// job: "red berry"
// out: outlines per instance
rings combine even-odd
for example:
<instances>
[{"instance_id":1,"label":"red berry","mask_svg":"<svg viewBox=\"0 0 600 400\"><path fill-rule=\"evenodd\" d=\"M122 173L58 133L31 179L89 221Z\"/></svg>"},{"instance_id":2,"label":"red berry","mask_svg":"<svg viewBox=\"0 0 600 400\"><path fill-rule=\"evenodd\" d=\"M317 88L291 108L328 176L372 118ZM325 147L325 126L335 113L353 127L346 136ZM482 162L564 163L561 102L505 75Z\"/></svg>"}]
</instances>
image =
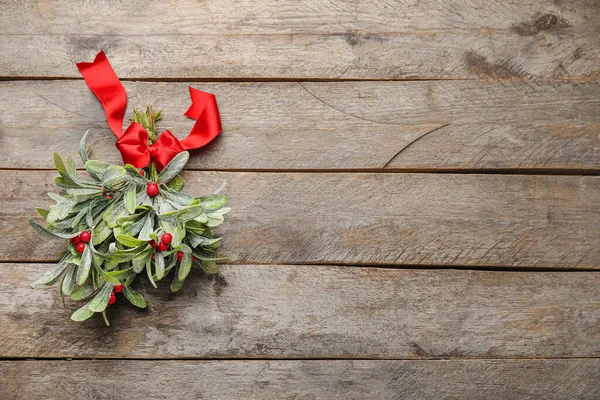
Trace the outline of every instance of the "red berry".
<instances>
[{"instance_id":1,"label":"red berry","mask_svg":"<svg viewBox=\"0 0 600 400\"><path fill-rule=\"evenodd\" d=\"M155 259L155 255L153 253L151 256L152 261L153 260Z\"/></svg>"},{"instance_id":2,"label":"red berry","mask_svg":"<svg viewBox=\"0 0 600 400\"><path fill-rule=\"evenodd\" d=\"M157 244L154 240L150 240L149 244L150 244L152 248L156 248L158 246Z\"/></svg>"},{"instance_id":3,"label":"red berry","mask_svg":"<svg viewBox=\"0 0 600 400\"><path fill-rule=\"evenodd\" d=\"M86 245L83 243L78 243L75 248L78 253L83 253L83 252L85 249Z\"/></svg>"},{"instance_id":4,"label":"red berry","mask_svg":"<svg viewBox=\"0 0 600 400\"><path fill-rule=\"evenodd\" d=\"M179 251L177 253L177 258L178 262L181 262L183 258L183 252Z\"/></svg>"},{"instance_id":5,"label":"red berry","mask_svg":"<svg viewBox=\"0 0 600 400\"><path fill-rule=\"evenodd\" d=\"M90 241L91 237L91 236L90 232L86 231L83 231L79 236L81 242L86 243Z\"/></svg>"},{"instance_id":6,"label":"red berry","mask_svg":"<svg viewBox=\"0 0 600 400\"><path fill-rule=\"evenodd\" d=\"M121 293L123 289L123 285L121 284L119 285L115 285L113 289L114 293Z\"/></svg>"},{"instance_id":7,"label":"red berry","mask_svg":"<svg viewBox=\"0 0 600 400\"><path fill-rule=\"evenodd\" d=\"M78 236L70 239L69 239L71 243L75 244L75 245L81 242L80 237Z\"/></svg>"},{"instance_id":8,"label":"red berry","mask_svg":"<svg viewBox=\"0 0 600 400\"><path fill-rule=\"evenodd\" d=\"M167 245L169 245L172 241L173 238L171 234L169 233L164 233L161 238L161 242Z\"/></svg>"},{"instance_id":9,"label":"red berry","mask_svg":"<svg viewBox=\"0 0 600 400\"><path fill-rule=\"evenodd\" d=\"M195 256L192 256L192 262L196 260Z\"/></svg>"},{"instance_id":10,"label":"red berry","mask_svg":"<svg viewBox=\"0 0 600 400\"><path fill-rule=\"evenodd\" d=\"M114 196L111 195L107 196L107 199L113 199L113 197Z\"/></svg>"},{"instance_id":11,"label":"red berry","mask_svg":"<svg viewBox=\"0 0 600 400\"><path fill-rule=\"evenodd\" d=\"M166 251L169 247L169 245L162 242L158 245L158 250L162 252Z\"/></svg>"},{"instance_id":12,"label":"red berry","mask_svg":"<svg viewBox=\"0 0 600 400\"><path fill-rule=\"evenodd\" d=\"M139 171L139 174L143 177L145 177L145 173L143 169Z\"/></svg>"},{"instance_id":13,"label":"red berry","mask_svg":"<svg viewBox=\"0 0 600 400\"><path fill-rule=\"evenodd\" d=\"M146 188L146 192L149 196L154 197L158 195L159 193L159 189L158 185L154 183L149 183Z\"/></svg>"},{"instance_id":14,"label":"red berry","mask_svg":"<svg viewBox=\"0 0 600 400\"><path fill-rule=\"evenodd\" d=\"M114 304L117 300L117 298L115 294L113 293L111 293L108 303L110 305Z\"/></svg>"}]
</instances>

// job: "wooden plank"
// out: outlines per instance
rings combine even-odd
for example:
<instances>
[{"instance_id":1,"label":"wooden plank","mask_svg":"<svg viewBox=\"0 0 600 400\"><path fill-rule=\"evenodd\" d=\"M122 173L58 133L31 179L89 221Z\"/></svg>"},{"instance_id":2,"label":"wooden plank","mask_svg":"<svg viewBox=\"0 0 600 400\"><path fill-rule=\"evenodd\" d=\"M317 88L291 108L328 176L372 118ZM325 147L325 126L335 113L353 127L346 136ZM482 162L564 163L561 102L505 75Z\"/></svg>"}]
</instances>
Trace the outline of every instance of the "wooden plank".
<instances>
[{"instance_id":1,"label":"wooden plank","mask_svg":"<svg viewBox=\"0 0 600 400\"><path fill-rule=\"evenodd\" d=\"M521 399L525 398L562 399L597 399L600 395L600 363L598 359L578 359L574 360L507 360L427 361L350 361L346 360L332 361L188 361L47 361L1 362L0 391L4 398L29 400L55 398L100 399L157 399L172 398L175 392L179 398L242 399L440 399Z\"/></svg>"},{"instance_id":2,"label":"wooden plank","mask_svg":"<svg viewBox=\"0 0 600 400\"><path fill-rule=\"evenodd\" d=\"M596 111L600 106L600 82L510 82L435 81L417 82L193 83L196 88L216 93L218 99L225 131L215 143L195 153L187 168L196 169L420 169L426 170L449 169L565 169L598 170L600 166L600 116ZM0 168L52 168L52 152L77 156L79 137L91 127L90 143L95 157L117 163L121 159L114 145L115 137L108 129L100 104L82 81L24 82L0 82L0 146L4 150L0 155ZM191 121L182 115L190 101L186 83L140 83L126 82L130 107L143 107L148 103L165 110L163 126L183 138L191 128Z\"/></svg>"},{"instance_id":3,"label":"wooden plank","mask_svg":"<svg viewBox=\"0 0 600 400\"><path fill-rule=\"evenodd\" d=\"M0 28L0 34L69 35L109 35L117 33L125 35L181 35L230 33L235 34L328 34L349 32L397 33L409 30L471 29L512 30L532 35L549 30L555 34L568 23L571 31L579 29L583 26L597 27L597 21L589 17L599 10L595 0L572 0L564 3L550 0L522 1L517 3L486 0L468 4L459 0L429 0L394 2L379 0L328 3L317 0L306 0L299 2L292 0L206 0L201 3L191 0L152 2L133 0L123 3L116 0L81 4L75 9L68 0L38 1L25 0L17 2L2 2L0 11L6 19ZM541 18L528 26L526 20L548 14L558 15L559 20Z\"/></svg>"},{"instance_id":4,"label":"wooden plank","mask_svg":"<svg viewBox=\"0 0 600 400\"><path fill-rule=\"evenodd\" d=\"M0 30L0 77L72 77L79 76L73 63L92 58L99 49L105 49L122 78L171 78L402 79L542 78L561 79L598 79L600 55L598 51L600 24L594 16L600 11L597 0L559 2L547 0L512 3L489 1L466 4L460 0L442 0L391 2L383 0L332 3L315 0L296 2L213 0L199 3L192 1L155 3L149 6L143 0L81 4L75 11L69 1L4 2L0 7L4 22Z\"/></svg>"},{"instance_id":5,"label":"wooden plank","mask_svg":"<svg viewBox=\"0 0 600 400\"><path fill-rule=\"evenodd\" d=\"M156 290L148 285L141 289L149 305L149 310L139 311L122 298L107 311L112 327L106 327L99 316L83 323L69 321L70 314L82 304L69 301L63 308L57 287L29 288L28 284L49 268L51 264L0 264L0 285L3 295L0 301L0 322L3 332L0 350L0 357L20 357L201 358L381 358L386 359L600 357L600 272L501 272L446 270L405 270L325 266L261 265L223 265L221 275L215 278L194 271L182 291L175 295L170 294L167 281Z\"/></svg>"},{"instance_id":6,"label":"wooden plank","mask_svg":"<svg viewBox=\"0 0 600 400\"><path fill-rule=\"evenodd\" d=\"M199 196L208 194L225 184L224 193L229 196L233 209L221 231L225 237L222 251L235 263L326 263L398 265L575 268L598 268L600 263L600 211L597 206L600 196L600 177L503 175L336 173L254 173L186 172L186 191ZM35 208L51 204L45 193L55 190L53 179L56 173L49 171L0 171L0 185L3 189L3 207L0 211L0 230L5 240L0 252L0 261L54 261L62 246L59 242L41 239L28 224L26 218L35 214ZM25 253L22 243L35 243Z\"/></svg>"}]
</instances>

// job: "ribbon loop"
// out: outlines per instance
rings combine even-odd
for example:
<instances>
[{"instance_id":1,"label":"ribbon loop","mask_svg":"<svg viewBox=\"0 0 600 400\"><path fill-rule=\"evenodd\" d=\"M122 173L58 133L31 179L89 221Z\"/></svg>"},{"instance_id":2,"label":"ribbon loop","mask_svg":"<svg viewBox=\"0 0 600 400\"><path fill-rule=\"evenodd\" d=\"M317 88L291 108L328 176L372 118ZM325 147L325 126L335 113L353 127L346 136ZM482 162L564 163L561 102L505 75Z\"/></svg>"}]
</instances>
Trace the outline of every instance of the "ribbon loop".
<instances>
[{"instance_id":1,"label":"ribbon loop","mask_svg":"<svg viewBox=\"0 0 600 400\"><path fill-rule=\"evenodd\" d=\"M123 121L127 104L127 97L125 89L116 75L103 51L100 51L93 62L78 63L77 66L88 86L103 105L108 125L118 139L116 145L121 153L124 163L132 165L137 168L144 168L152 161L160 171L180 152L201 147L213 140L222 130L219 112L215 95L189 87L192 103L184 115L196 121L189 134L184 140L180 141L168 130L164 131L155 143L149 145L147 132L141 124L134 122L123 132Z\"/></svg>"}]
</instances>

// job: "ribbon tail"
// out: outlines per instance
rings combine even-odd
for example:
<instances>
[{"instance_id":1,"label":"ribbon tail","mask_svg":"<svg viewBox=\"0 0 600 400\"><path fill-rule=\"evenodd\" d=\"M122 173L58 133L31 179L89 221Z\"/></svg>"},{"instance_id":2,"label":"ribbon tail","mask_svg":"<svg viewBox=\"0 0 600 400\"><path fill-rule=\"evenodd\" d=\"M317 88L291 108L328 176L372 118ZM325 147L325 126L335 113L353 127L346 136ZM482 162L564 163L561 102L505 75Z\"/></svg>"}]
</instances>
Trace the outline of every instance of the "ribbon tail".
<instances>
[{"instance_id":1,"label":"ribbon tail","mask_svg":"<svg viewBox=\"0 0 600 400\"><path fill-rule=\"evenodd\" d=\"M119 138L123 135L123 129L122 125L127 103L127 96L124 88L114 71L104 52L100 51L93 62L87 62L77 63L78 68L89 88L97 97L102 104L105 112L107 123L115 135Z\"/></svg>"},{"instance_id":2,"label":"ribbon tail","mask_svg":"<svg viewBox=\"0 0 600 400\"><path fill-rule=\"evenodd\" d=\"M220 134L222 130L220 116L215 96L213 94L205 92L189 87L190 95L193 103L184 115L188 116L196 121L188 137L180 142L183 149L193 149L201 147L207 144Z\"/></svg>"}]
</instances>

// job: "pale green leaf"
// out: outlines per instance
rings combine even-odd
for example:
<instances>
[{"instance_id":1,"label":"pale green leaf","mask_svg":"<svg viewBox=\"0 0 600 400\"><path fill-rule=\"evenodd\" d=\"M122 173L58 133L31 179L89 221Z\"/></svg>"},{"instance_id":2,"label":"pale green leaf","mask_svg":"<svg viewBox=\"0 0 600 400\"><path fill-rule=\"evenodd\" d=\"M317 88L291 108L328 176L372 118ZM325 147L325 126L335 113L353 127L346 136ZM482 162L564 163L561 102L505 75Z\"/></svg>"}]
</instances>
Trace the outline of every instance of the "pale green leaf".
<instances>
[{"instance_id":1,"label":"pale green leaf","mask_svg":"<svg viewBox=\"0 0 600 400\"><path fill-rule=\"evenodd\" d=\"M189 159L189 152L185 151L176 155L158 175L158 181L165 184L167 183L176 177L186 165Z\"/></svg>"},{"instance_id":2,"label":"pale green leaf","mask_svg":"<svg viewBox=\"0 0 600 400\"><path fill-rule=\"evenodd\" d=\"M159 280L163 278L165 273L165 264L164 257L160 252L156 252L155 255L155 262L156 276L156 280Z\"/></svg>"},{"instance_id":3,"label":"pale green leaf","mask_svg":"<svg viewBox=\"0 0 600 400\"><path fill-rule=\"evenodd\" d=\"M227 200L227 196L220 194L216 194L200 198L201 203L204 208L209 211L218 209L226 205Z\"/></svg>"},{"instance_id":4,"label":"pale green leaf","mask_svg":"<svg viewBox=\"0 0 600 400\"><path fill-rule=\"evenodd\" d=\"M135 185L129 185L125 193L125 206L126 210L129 214L133 214L135 213L136 205L136 189Z\"/></svg>"},{"instance_id":5,"label":"pale green leaf","mask_svg":"<svg viewBox=\"0 0 600 400\"><path fill-rule=\"evenodd\" d=\"M83 306L72 314L71 319L74 321L80 322L89 319L94 313L94 311L90 310L89 306L91 302L89 302Z\"/></svg>"},{"instance_id":6,"label":"pale green leaf","mask_svg":"<svg viewBox=\"0 0 600 400\"><path fill-rule=\"evenodd\" d=\"M113 289L113 284L109 283L105 283L102 288L89 304L88 308L92 311L96 312L100 312L106 309L111 294Z\"/></svg>"},{"instance_id":7,"label":"pale green leaf","mask_svg":"<svg viewBox=\"0 0 600 400\"><path fill-rule=\"evenodd\" d=\"M65 270L67 268L67 264L62 261L50 270L46 272L37 280L31 284L31 287L34 287L38 285L51 285L55 283L59 278Z\"/></svg>"},{"instance_id":8,"label":"pale green leaf","mask_svg":"<svg viewBox=\"0 0 600 400\"><path fill-rule=\"evenodd\" d=\"M75 266L71 266L67 272L62 282L61 289L62 293L69 296L72 294L75 288L75 278L77 269Z\"/></svg>"},{"instance_id":9,"label":"pale green leaf","mask_svg":"<svg viewBox=\"0 0 600 400\"><path fill-rule=\"evenodd\" d=\"M82 254L81 263L78 269L77 274L77 278L76 280L78 285L83 285L87 279L89 275L90 270L92 263L92 253L91 246L86 245L84 250Z\"/></svg>"},{"instance_id":10,"label":"pale green leaf","mask_svg":"<svg viewBox=\"0 0 600 400\"><path fill-rule=\"evenodd\" d=\"M94 246L98 245L103 242L109 237L111 236L112 232L112 231L104 221L102 221L94 228L92 236L92 242Z\"/></svg>"},{"instance_id":11,"label":"pale green leaf","mask_svg":"<svg viewBox=\"0 0 600 400\"><path fill-rule=\"evenodd\" d=\"M188 275L191 269L192 263L192 257L191 253L188 253L184 252L183 255L178 272L178 279L183 282Z\"/></svg>"},{"instance_id":12,"label":"pale green leaf","mask_svg":"<svg viewBox=\"0 0 600 400\"><path fill-rule=\"evenodd\" d=\"M126 298L135 306L141 308L146 308L147 305L145 300L144 299L141 294L140 294L136 291L127 287L128 286L124 286L123 289L123 293Z\"/></svg>"},{"instance_id":13,"label":"pale green leaf","mask_svg":"<svg viewBox=\"0 0 600 400\"><path fill-rule=\"evenodd\" d=\"M120 234L115 237L117 241L125 246L130 247L137 247L146 244L146 241L138 239L128 235L122 234Z\"/></svg>"},{"instance_id":14,"label":"pale green leaf","mask_svg":"<svg viewBox=\"0 0 600 400\"><path fill-rule=\"evenodd\" d=\"M88 172L90 175L98 177L102 177L110 166L111 166L111 164L98 160L89 160L85 162L85 167Z\"/></svg>"}]
</instances>

